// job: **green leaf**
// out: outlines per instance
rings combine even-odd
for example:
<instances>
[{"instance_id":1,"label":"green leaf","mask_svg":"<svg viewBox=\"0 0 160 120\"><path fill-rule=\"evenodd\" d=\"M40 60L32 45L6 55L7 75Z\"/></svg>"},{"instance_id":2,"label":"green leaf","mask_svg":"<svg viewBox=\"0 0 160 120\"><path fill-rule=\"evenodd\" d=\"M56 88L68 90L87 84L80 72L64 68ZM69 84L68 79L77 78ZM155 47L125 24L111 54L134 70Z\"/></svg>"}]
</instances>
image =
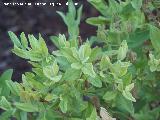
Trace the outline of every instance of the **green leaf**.
<instances>
[{"instance_id":1,"label":"green leaf","mask_svg":"<svg viewBox=\"0 0 160 120\"><path fill-rule=\"evenodd\" d=\"M122 93L125 98L134 102L136 102L136 100L129 91L125 91L124 89L123 93Z\"/></svg>"},{"instance_id":2,"label":"green leaf","mask_svg":"<svg viewBox=\"0 0 160 120\"><path fill-rule=\"evenodd\" d=\"M69 45L67 46L67 42L65 36L60 34L59 33L59 38L58 43L59 41L59 46L60 48L63 47L69 47Z\"/></svg>"},{"instance_id":3,"label":"green leaf","mask_svg":"<svg viewBox=\"0 0 160 120\"><path fill-rule=\"evenodd\" d=\"M64 47L70 47L70 44L68 40L67 42L65 35L63 35L59 34L58 38L57 36L51 36L50 38L52 42L53 42L56 47L60 49Z\"/></svg>"},{"instance_id":4,"label":"green leaf","mask_svg":"<svg viewBox=\"0 0 160 120\"><path fill-rule=\"evenodd\" d=\"M105 30L105 26L104 25L102 26L103 25L99 26L101 25L98 26L97 35L97 39L99 39L99 41L103 43L104 42L108 44L107 37L107 30Z\"/></svg>"},{"instance_id":5,"label":"green leaf","mask_svg":"<svg viewBox=\"0 0 160 120\"><path fill-rule=\"evenodd\" d=\"M68 99L65 97L61 98L60 101L59 106L62 112L65 113L67 112L68 103Z\"/></svg>"},{"instance_id":6,"label":"green leaf","mask_svg":"<svg viewBox=\"0 0 160 120\"><path fill-rule=\"evenodd\" d=\"M136 113L134 116L135 119L138 120L153 120L154 118L148 113Z\"/></svg>"},{"instance_id":7,"label":"green leaf","mask_svg":"<svg viewBox=\"0 0 160 120\"><path fill-rule=\"evenodd\" d=\"M19 109L26 112L38 112L38 106L36 104L26 103L20 103L16 102L14 105Z\"/></svg>"},{"instance_id":8,"label":"green leaf","mask_svg":"<svg viewBox=\"0 0 160 120\"><path fill-rule=\"evenodd\" d=\"M112 72L116 75L120 77L124 76L127 72L128 68L131 64L130 62L125 62L117 61L117 62L113 64L111 68L110 68Z\"/></svg>"},{"instance_id":9,"label":"green leaf","mask_svg":"<svg viewBox=\"0 0 160 120\"><path fill-rule=\"evenodd\" d=\"M43 60L43 56L41 52L39 51L35 51L32 50L28 51L23 51L26 52L22 54L24 54L27 53L25 54L29 57L27 58L25 55L25 59L30 59L32 61L38 61L39 62Z\"/></svg>"},{"instance_id":10,"label":"green leaf","mask_svg":"<svg viewBox=\"0 0 160 120\"><path fill-rule=\"evenodd\" d=\"M10 38L14 44L14 46L21 47L21 44L18 38L13 32L9 31L8 33L10 37Z\"/></svg>"},{"instance_id":11,"label":"green leaf","mask_svg":"<svg viewBox=\"0 0 160 120\"><path fill-rule=\"evenodd\" d=\"M0 102L0 108L3 108L1 109L8 111L6 110L11 110L12 109L11 104L11 103L7 101L7 99L3 96L2 95Z\"/></svg>"},{"instance_id":12,"label":"green leaf","mask_svg":"<svg viewBox=\"0 0 160 120\"><path fill-rule=\"evenodd\" d=\"M47 94L47 96L45 98L46 101L50 101L55 100L59 97L58 96L54 94Z\"/></svg>"},{"instance_id":13,"label":"green leaf","mask_svg":"<svg viewBox=\"0 0 160 120\"><path fill-rule=\"evenodd\" d=\"M24 85L26 86L30 86L31 87L39 90L44 88L44 86L41 82L36 80L32 77L30 77L30 74L24 74L26 75L22 75L22 80Z\"/></svg>"},{"instance_id":14,"label":"green leaf","mask_svg":"<svg viewBox=\"0 0 160 120\"><path fill-rule=\"evenodd\" d=\"M100 63L100 69L103 70L107 70L109 67L110 69L110 67L112 64L109 57L105 55L104 55L101 60Z\"/></svg>"},{"instance_id":15,"label":"green leaf","mask_svg":"<svg viewBox=\"0 0 160 120\"><path fill-rule=\"evenodd\" d=\"M90 2L102 15L107 16L107 12L106 12L108 9L107 3L103 0L88 0L88 2Z\"/></svg>"},{"instance_id":16,"label":"green leaf","mask_svg":"<svg viewBox=\"0 0 160 120\"><path fill-rule=\"evenodd\" d=\"M67 25L67 21L65 15L65 14L59 11L57 11L57 12L62 18L65 24Z\"/></svg>"},{"instance_id":17,"label":"green leaf","mask_svg":"<svg viewBox=\"0 0 160 120\"><path fill-rule=\"evenodd\" d=\"M44 40L41 35L40 33L39 35L39 47L41 48L41 52L43 55L44 56L48 56L48 49L46 44Z\"/></svg>"},{"instance_id":18,"label":"green leaf","mask_svg":"<svg viewBox=\"0 0 160 120\"><path fill-rule=\"evenodd\" d=\"M79 58L74 58L76 57L72 54L76 54L76 52L76 51L71 50L73 49L67 48L62 48L64 49L60 49L62 50L60 51L65 58L67 58L68 61L72 63L75 63L79 61ZM74 51L75 53L73 53Z\"/></svg>"},{"instance_id":19,"label":"green leaf","mask_svg":"<svg viewBox=\"0 0 160 120\"><path fill-rule=\"evenodd\" d=\"M12 52L18 56L26 59L29 59L29 57L25 50L23 50L19 48L16 46L15 45L13 50L12 48Z\"/></svg>"},{"instance_id":20,"label":"green leaf","mask_svg":"<svg viewBox=\"0 0 160 120\"><path fill-rule=\"evenodd\" d=\"M66 81L70 80L71 81L79 79L81 74L81 70L78 70L70 68L68 69L67 69L62 79L66 80Z\"/></svg>"},{"instance_id":21,"label":"green leaf","mask_svg":"<svg viewBox=\"0 0 160 120\"><path fill-rule=\"evenodd\" d=\"M153 4L155 8L160 8L160 1L159 0L155 0L151 2L154 2L151 4Z\"/></svg>"},{"instance_id":22,"label":"green leaf","mask_svg":"<svg viewBox=\"0 0 160 120\"><path fill-rule=\"evenodd\" d=\"M41 48L39 46L38 40L32 35L29 34L28 36L31 47L33 50L40 50Z\"/></svg>"},{"instance_id":23,"label":"green leaf","mask_svg":"<svg viewBox=\"0 0 160 120\"><path fill-rule=\"evenodd\" d=\"M108 0L109 2L109 6L108 10L111 15L117 14L121 12L122 8L122 7L117 1L113 0Z\"/></svg>"},{"instance_id":24,"label":"green leaf","mask_svg":"<svg viewBox=\"0 0 160 120\"><path fill-rule=\"evenodd\" d=\"M42 61L43 59L42 54L38 51L32 51L34 50L27 51L19 48L15 46L13 50L11 51L14 53L18 56L26 59L30 59L32 61Z\"/></svg>"},{"instance_id":25,"label":"green leaf","mask_svg":"<svg viewBox=\"0 0 160 120\"><path fill-rule=\"evenodd\" d=\"M100 59L100 58L102 54L102 52L101 48L97 47L96 47L92 49L91 52L88 62L92 62L97 60Z\"/></svg>"},{"instance_id":26,"label":"green leaf","mask_svg":"<svg viewBox=\"0 0 160 120\"><path fill-rule=\"evenodd\" d=\"M112 42L110 43L118 45L121 44L122 40L127 40L129 36L128 33L125 33L121 31L108 31L107 34L107 38L108 42Z\"/></svg>"},{"instance_id":27,"label":"green leaf","mask_svg":"<svg viewBox=\"0 0 160 120\"><path fill-rule=\"evenodd\" d=\"M154 48L157 52L160 52L160 29L154 26L150 25L150 37L152 44Z\"/></svg>"},{"instance_id":28,"label":"green leaf","mask_svg":"<svg viewBox=\"0 0 160 120\"><path fill-rule=\"evenodd\" d=\"M41 61L45 58L48 57L48 49L45 43L45 42L41 36L40 34L39 36L39 40L38 40L32 35L28 35L28 39L29 39L28 41L27 38L26 38L24 33L21 33L20 38L21 36L21 42L20 44L22 43L22 45L17 45L19 43L15 42L18 40L14 41L13 40L14 46L14 50L13 48L12 52L19 56L23 58L28 59L32 61ZM12 39L16 39L15 37L17 37L14 33L10 32L9 31L10 36L14 36L14 38L10 38ZM32 47L29 47L30 45ZM20 42L19 40L18 42ZM28 45L29 43L29 46Z\"/></svg>"},{"instance_id":29,"label":"green leaf","mask_svg":"<svg viewBox=\"0 0 160 120\"><path fill-rule=\"evenodd\" d=\"M55 119L59 120L57 119L63 119L62 115L61 115L56 112L52 110L54 109L49 109L46 114L45 116L47 120L57 120Z\"/></svg>"},{"instance_id":30,"label":"green leaf","mask_svg":"<svg viewBox=\"0 0 160 120\"><path fill-rule=\"evenodd\" d=\"M132 78L132 74L131 73L127 73L123 78L123 85L126 86L130 84L131 84Z\"/></svg>"},{"instance_id":31,"label":"green leaf","mask_svg":"<svg viewBox=\"0 0 160 120\"><path fill-rule=\"evenodd\" d=\"M134 9L132 5L129 1L129 3L126 3L125 7L124 5L122 9L121 14L125 16L126 15L127 16L129 14L133 13L135 11L135 7Z\"/></svg>"},{"instance_id":32,"label":"green leaf","mask_svg":"<svg viewBox=\"0 0 160 120\"><path fill-rule=\"evenodd\" d=\"M95 76L96 78L96 73L94 72L92 63L85 63L82 69L82 72L85 74L90 76L94 78Z\"/></svg>"},{"instance_id":33,"label":"green leaf","mask_svg":"<svg viewBox=\"0 0 160 120\"><path fill-rule=\"evenodd\" d=\"M89 58L91 54L91 49L89 43L88 42L86 43L80 47L79 52L78 50L79 56L79 57L81 60L82 61L86 62Z\"/></svg>"},{"instance_id":34,"label":"green leaf","mask_svg":"<svg viewBox=\"0 0 160 120\"><path fill-rule=\"evenodd\" d=\"M47 116L46 113L47 112L41 112L38 118L38 120L48 120L46 116ZM50 119L51 119L51 118L50 117Z\"/></svg>"},{"instance_id":35,"label":"green leaf","mask_svg":"<svg viewBox=\"0 0 160 120\"><path fill-rule=\"evenodd\" d=\"M20 36L22 45L24 49L28 48L28 41L23 31Z\"/></svg>"},{"instance_id":36,"label":"green leaf","mask_svg":"<svg viewBox=\"0 0 160 120\"><path fill-rule=\"evenodd\" d=\"M80 69L84 66L80 63L79 62L75 63L72 63L71 66L73 69L81 70Z\"/></svg>"},{"instance_id":37,"label":"green leaf","mask_svg":"<svg viewBox=\"0 0 160 120\"><path fill-rule=\"evenodd\" d=\"M18 96L20 92L19 83L11 81L6 81L6 83L12 94L13 94L17 96Z\"/></svg>"},{"instance_id":38,"label":"green leaf","mask_svg":"<svg viewBox=\"0 0 160 120\"><path fill-rule=\"evenodd\" d=\"M126 86L125 91L124 89L122 93L125 98L134 102L136 102L136 100L132 95L130 92L134 87L134 83L131 84Z\"/></svg>"},{"instance_id":39,"label":"green leaf","mask_svg":"<svg viewBox=\"0 0 160 120\"><path fill-rule=\"evenodd\" d=\"M20 112L20 114L21 120L27 120L28 119L27 116L27 112Z\"/></svg>"},{"instance_id":40,"label":"green leaf","mask_svg":"<svg viewBox=\"0 0 160 120\"><path fill-rule=\"evenodd\" d=\"M82 120L84 119L76 118L70 118L70 120Z\"/></svg>"},{"instance_id":41,"label":"green leaf","mask_svg":"<svg viewBox=\"0 0 160 120\"><path fill-rule=\"evenodd\" d=\"M51 41L53 42L56 47L60 49L61 48L59 44L59 37L55 36L50 36Z\"/></svg>"},{"instance_id":42,"label":"green leaf","mask_svg":"<svg viewBox=\"0 0 160 120\"><path fill-rule=\"evenodd\" d=\"M99 17L92 17L87 19L86 22L91 25L97 26L101 25L105 25L109 23L110 21L110 20L102 16L97 16Z\"/></svg>"},{"instance_id":43,"label":"green leaf","mask_svg":"<svg viewBox=\"0 0 160 120\"><path fill-rule=\"evenodd\" d=\"M127 113L133 114L134 113L134 109L133 104L130 100L126 99L121 95L119 95L121 94L117 95L116 100L116 106L118 109L119 110L124 113L126 114Z\"/></svg>"},{"instance_id":44,"label":"green leaf","mask_svg":"<svg viewBox=\"0 0 160 120\"><path fill-rule=\"evenodd\" d=\"M13 71L14 70L10 69L6 71L0 76L0 88L1 90L0 95L3 96L8 96L10 93L10 91L6 83L6 81L11 80L12 75Z\"/></svg>"},{"instance_id":45,"label":"green leaf","mask_svg":"<svg viewBox=\"0 0 160 120\"><path fill-rule=\"evenodd\" d=\"M150 71L152 72L156 71L160 71L159 67L160 63L160 59L157 59L153 56L155 55L149 54L149 56L150 60L149 60L148 64L150 67Z\"/></svg>"},{"instance_id":46,"label":"green leaf","mask_svg":"<svg viewBox=\"0 0 160 120\"><path fill-rule=\"evenodd\" d=\"M125 89L125 91L131 91L134 87L134 83L127 85Z\"/></svg>"},{"instance_id":47,"label":"green leaf","mask_svg":"<svg viewBox=\"0 0 160 120\"><path fill-rule=\"evenodd\" d=\"M11 117L12 116L15 114L16 110L17 109L13 109L6 111L2 113L1 112L0 119L1 120L9 120Z\"/></svg>"},{"instance_id":48,"label":"green leaf","mask_svg":"<svg viewBox=\"0 0 160 120\"><path fill-rule=\"evenodd\" d=\"M95 108L93 106L92 111L90 117L86 118L86 120L97 120L97 113Z\"/></svg>"},{"instance_id":49,"label":"green leaf","mask_svg":"<svg viewBox=\"0 0 160 120\"><path fill-rule=\"evenodd\" d=\"M148 40L150 38L149 34L149 30L147 29L148 30L145 29L143 30L136 30L135 32L131 33L130 32L129 39L127 41L129 48L136 48L142 45L143 45L144 41Z\"/></svg>"},{"instance_id":50,"label":"green leaf","mask_svg":"<svg viewBox=\"0 0 160 120\"><path fill-rule=\"evenodd\" d=\"M77 15L77 21L76 19L77 23L77 24L81 24L80 23L82 12L83 6L81 6L78 8Z\"/></svg>"},{"instance_id":51,"label":"green leaf","mask_svg":"<svg viewBox=\"0 0 160 120\"><path fill-rule=\"evenodd\" d=\"M62 75L58 75L59 70L59 66L58 66L56 61L54 61L54 63L50 65L43 67L43 72L45 76L51 80L55 81L56 82L57 82L61 79Z\"/></svg>"},{"instance_id":52,"label":"green leaf","mask_svg":"<svg viewBox=\"0 0 160 120\"><path fill-rule=\"evenodd\" d=\"M131 3L134 9L135 8L137 10L139 10L142 6L142 4L143 0L132 0Z\"/></svg>"},{"instance_id":53,"label":"green leaf","mask_svg":"<svg viewBox=\"0 0 160 120\"><path fill-rule=\"evenodd\" d=\"M74 17L76 16L76 10L74 4L72 0L68 0L69 5L68 6L68 13L70 16L71 18L71 16Z\"/></svg>"},{"instance_id":54,"label":"green leaf","mask_svg":"<svg viewBox=\"0 0 160 120\"><path fill-rule=\"evenodd\" d=\"M62 18L66 25L67 25L69 34L69 39L71 40L70 43L71 41L71 46L76 47L78 47L78 43L77 38L79 34L79 29L80 19L82 11L82 6L79 7L77 11L76 10L76 9L72 1L73 0L69 0L68 3L69 3L68 7L68 11L66 15L64 13L57 11L57 12Z\"/></svg>"},{"instance_id":55,"label":"green leaf","mask_svg":"<svg viewBox=\"0 0 160 120\"><path fill-rule=\"evenodd\" d=\"M94 77L89 77L88 81L94 86L97 87L101 88L102 86L102 82L99 76L95 76L97 77L92 78Z\"/></svg>"},{"instance_id":56,"label":"green leaf","mask_svg":"<svg viewBox=\"0 0 160 120\"><path fill-rule=\"evenodd\" d=\"M114 100L117 95L118 94L114 91L107 91L103 97L104 100L109 101Z\"/></svg>"},{"instance_id":57,"label":"green leaf","mask_svg":"<svg viewBox=\"0 0 160 120\"><path fill-rule=\"evenodd\" d=\"M122 42L118 51L117 60L121 60L125 59L126 55L128 51L128 48L126 40L122 41Z\"/></svg>"},{"instance_id":58,"label":"green leaf","mask_svg":"<svg viewBox=\"0 0 160 120\"><path fill-rule=\"evenodd\" d=\"M59 67L61 70L65 70L70 67L70 64L65 57L59 56L58 55L55 59L59 65Z\"/></svg>"}]
</instances>

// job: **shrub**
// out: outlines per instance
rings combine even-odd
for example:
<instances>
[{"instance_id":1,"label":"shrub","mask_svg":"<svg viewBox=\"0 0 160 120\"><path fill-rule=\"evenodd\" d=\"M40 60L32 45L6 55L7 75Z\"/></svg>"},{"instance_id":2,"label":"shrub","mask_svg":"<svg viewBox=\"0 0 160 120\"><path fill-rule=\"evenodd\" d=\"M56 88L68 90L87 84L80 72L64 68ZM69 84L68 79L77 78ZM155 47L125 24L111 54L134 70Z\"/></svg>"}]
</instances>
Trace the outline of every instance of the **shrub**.
<instances>
[{"instance_id":1,"label":"shrub","mask_svg":"<svg viewBox=\"0 0 160 120\"><path fill-rule=\"evenodd\" d=\"M92 36L83 43L78 39L79 31L80 18L82 10L82 6L76 10L71 0L69 0L69 9L66 15L60 12L58 12L63 19L68 28L69 36L67 39L64 35L55 36L51 36L51 40L52 40L57 49L50 54L44 40L39 33L39 38L35 38L32 34L27 37L22 32L19 39L13 32L9 31L9 35L14 45L12 52L28 61L33 67L31 72L27 72L22 75L22 82L18 83L11 80L12 70L6 71L0 78L1 82L0 93L1 95L0 106L4 111L0 117L1 120L5 120L11 118L15 118L18 120L97 120L112 120L116 119L125 120L156 120L160 119L160 108L157 103L160 99L160 83L159 79L160 63L160 30L156 19L150 20L150 16L144 16L148 13L151 13L159 8L159 0L148 2L141 0L130 0L122 1L108 0L108 3L103 0L88 0L101 14L101 16L89 18L86 20L88 24L94 25L98 28L96 36Z\"/></svg>"}]
</instances>

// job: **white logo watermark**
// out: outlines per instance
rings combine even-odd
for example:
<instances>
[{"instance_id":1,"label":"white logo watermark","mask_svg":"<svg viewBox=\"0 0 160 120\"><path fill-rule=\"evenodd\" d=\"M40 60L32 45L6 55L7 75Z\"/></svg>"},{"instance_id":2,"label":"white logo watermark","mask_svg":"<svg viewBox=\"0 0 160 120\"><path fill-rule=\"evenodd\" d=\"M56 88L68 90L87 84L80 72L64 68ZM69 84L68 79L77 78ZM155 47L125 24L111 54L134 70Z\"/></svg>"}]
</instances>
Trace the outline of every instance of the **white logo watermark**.
<instances>
[{"instance_id":1,"label":"white logo watermark","mask_svg":"<svg viewBox=\"0 0 160 120\"><path fill-rule=\"evenodd\" d=\"M47 6L45 5L52 6L60 6L63 4L59 2L55 3L56 2L45 3L47 2L37 2L33 3L29 2L24 3L22 2L4 2L6 3L2 3L6 6L25 6L23 5L28 6L34 5L35 6ZM73 4L77 6L78 4L79 3L75 3ZM64 4L68 6L68 2L67 2Z\"/></svg>"}]
</instances>

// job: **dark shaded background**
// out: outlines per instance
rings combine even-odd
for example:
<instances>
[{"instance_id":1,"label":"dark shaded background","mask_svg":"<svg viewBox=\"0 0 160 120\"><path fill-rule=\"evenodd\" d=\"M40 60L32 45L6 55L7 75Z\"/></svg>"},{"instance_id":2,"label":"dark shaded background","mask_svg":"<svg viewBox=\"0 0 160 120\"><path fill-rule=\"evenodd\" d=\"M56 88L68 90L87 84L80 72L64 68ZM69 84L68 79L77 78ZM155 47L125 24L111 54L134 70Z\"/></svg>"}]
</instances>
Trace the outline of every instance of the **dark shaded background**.
<instances>
[{"instance_id":1,"label":"dark shaded background","mask_svg":"<svg viewBox=\"0 0 160 120\"><path fill-rule=\"evenodd\" d=\"M7 31L12 31L16 33L19 36L21 32L25 32L27 34L32 34L36 35L40 32L45 39L47 43L49 49L51 52L54 48L54 46L52 43L49 39L49 36L53 35L57 35L60 33L66 34L67 36L67 28L64 23L60 16L56 13L57 9L59 11L67 11L67 6L64 4L68 1L62 0L0 0L0 74L7 69L12 68L14 69L13 80L17 81L21 80L21 74L22 74L27 71L30 71L31 67L27 62L27 61L20 58L12 53L11 52L11 47L12 49L13 45L11 42L7 33ZM82 21L80 25L80 36L84 39L88 38L91 35L95 34L96 30L96 28L89 25L85 23L86 18L93 16L97 16L98 14L96 10L86 1L88 0L73 0L74 2L78 2L79 5L83 4L83 10ZM57 3L55 2L60 2L63 4L60 6L48 6L50 5L42 6L15 6L11 5L7 6L4 5L4 2L30 2L34 3L39 2L48 2L46 3L52 2Z\"/></svg>"}]
</instances>

